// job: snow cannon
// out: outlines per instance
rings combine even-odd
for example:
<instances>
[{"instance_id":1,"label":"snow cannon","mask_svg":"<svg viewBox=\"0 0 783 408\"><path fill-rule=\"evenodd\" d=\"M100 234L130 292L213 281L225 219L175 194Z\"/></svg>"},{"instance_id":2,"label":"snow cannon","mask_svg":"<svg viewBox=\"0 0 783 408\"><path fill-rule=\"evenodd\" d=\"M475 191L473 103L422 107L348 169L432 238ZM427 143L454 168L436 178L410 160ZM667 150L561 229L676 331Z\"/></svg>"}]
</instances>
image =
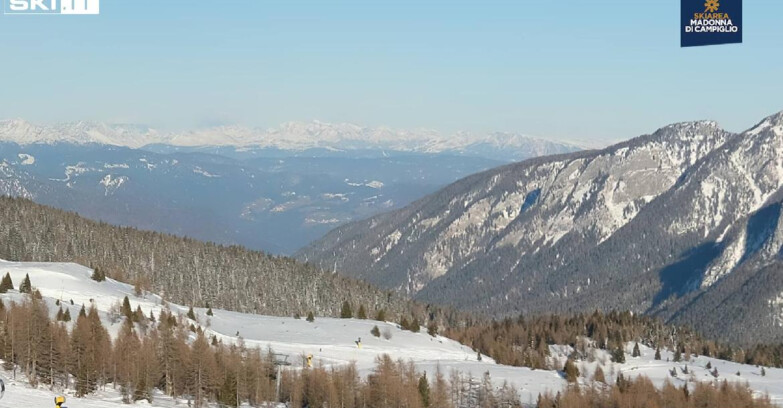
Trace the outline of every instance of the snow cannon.
<instances>
[{"instance_id":1,"label":"snow cannon","mask_svg":"<svg viewBox=\"0 0 783 408\"><path fill-rule=\"evenodd\" d=\"M56 408L65 408L67 407L62 407L62 403L63 405L65 402L65 397L63 396L58 396L54 398L54 403L55 401Z\"/></svg>"}]
</instances>

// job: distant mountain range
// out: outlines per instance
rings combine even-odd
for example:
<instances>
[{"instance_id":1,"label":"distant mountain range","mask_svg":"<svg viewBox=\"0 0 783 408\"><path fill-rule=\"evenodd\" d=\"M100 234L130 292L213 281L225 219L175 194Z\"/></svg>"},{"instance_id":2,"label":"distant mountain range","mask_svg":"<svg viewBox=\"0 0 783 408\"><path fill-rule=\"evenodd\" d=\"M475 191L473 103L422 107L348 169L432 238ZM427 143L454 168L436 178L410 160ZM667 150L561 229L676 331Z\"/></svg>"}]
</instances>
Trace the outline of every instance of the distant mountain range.
<instances>
[{"instance_id":1,"label":"distant mountain range","mask_svg":"<svg viewBox=\"0 0 783 408\"><path fill-rule=\"evenodd\" d=\"M94 143L135 148L154 145L185 147L189 151L221 147L226 152L230 146L234 151L264 156L263 150L293 152L324 155L345 152L385 151L390 153L442 154L481 157L504 161L511 161L544 155L577 151L578 147L570 144L554 142L513 133L474 134L466 132L444 135L432 130L396 130L388 128L371 128L350 124L333 124L316 121L308 123L290 122L273 129L257 129L238 126L226 126L180 132L162 132L145 126L111 124L87 122L77 122L48 126L31 124L25 120L0 120L0 141L12 142L22 145L41 143L66 143L83 144Z\"/></svg>"},{"instance_id":2,"label":"distant mountain range","mask_svg":"<svg viewBox=\"0 0 783 408\"><path fill-rule=\"evenodd\" d=\"M298 258L410 294L420 301L449 304L494 315L618 309L650 314L737 342L783 341L783 222L783 112L767 118L740 135L724 131L714 122L680 123L602 150L536 158L496 168L458 181L406 207L339 227L298 254Z\"/></svg>"},{"instance_id":3,"label":"distant mountain range","mask_svg":"<svg viewBox=\"0 0 783 408\"><path fill-rule=\"evenodd\" d=\"M81 122L44 127L19 120L0 121L0 194L30 198L37 202L77 212L90 218L227 244L238 244L279 254L290 254L338 225L400 207L462 177L503 164L505 159L570 150L575 147L515 136L482 139L513 144L517 148L493 147L501 144L469 145L467 135L460 141L440 138L433 132L412 133L365 129L353 125L305 124L290 123L269 132L234 127L216 128L179 134L163 134L147 127Z\"/></svg>"}]
</instances>

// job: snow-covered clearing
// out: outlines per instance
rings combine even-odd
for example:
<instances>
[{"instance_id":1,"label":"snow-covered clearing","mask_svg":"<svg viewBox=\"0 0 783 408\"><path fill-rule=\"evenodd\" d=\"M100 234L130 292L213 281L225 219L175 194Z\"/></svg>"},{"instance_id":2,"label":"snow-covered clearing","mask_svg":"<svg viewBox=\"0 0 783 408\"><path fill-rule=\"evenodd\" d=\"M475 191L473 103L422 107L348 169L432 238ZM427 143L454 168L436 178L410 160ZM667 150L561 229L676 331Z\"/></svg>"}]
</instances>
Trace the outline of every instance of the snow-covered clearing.
<instances>
[{"instance_id":1,"label":"snow-covered clearing","mask_svg":"<svg viewBox=\"0 0 783 408\"><path fill-rule=\"evenodd\" d=\"M206 329L208 336L215 335L225 343L237 341L237 332L248 347L272 348L275 352L287 355L291 370L302 369L302 356L312 354L316 365L333 366L355 362L361 374L367 374L373 369L375 358L386 353L396 359L411 361L431 378L439 366L446 377L453 369L478 378L488 371L494 383L500 387L505 380L519 391L523 403L533 404L540 393L558 391L566 386L566 382L558 372L500 365L485 356L479 362L475 351L447 338L430 336L423 330L419 334L401 330L397 324L367 320L317 317L313 323L291 317L271 317L213 309L214 316L206 316L206 309L194 308L199 324ZM90 279L93 270L80 265L64 263L21 263L0 261L0 277L8 271L17 289L27 273L48 304L52 317L57 311L56 301L69 308L72 316L77 316L81 305L95 305L101 313L104 324L113 336L119 331L122 322L112 318L111 308L127 295L134 310L138 304L147 316L151 312L157 316L164 307L184 316L189 307L165 302L155 294L135 295L132 286L109 279L99 283ZM578 362L579 368L591 378L597 364L604 362L603 368L607 379L613 379L619 371L629 375L645 374L660 386L667 378L679 386L686 381L715 381L704 366L709 362L719 370L719 380L748 382L751 387L761 393L768 393L776 403L783 404L783 370L766 368L766 376L760 376L760 368L701 357L687 363L690 375L680 372L686 363L666 362L672 359L671 353L663 351L663 361L654 361L653 350L642 347L643 357L630 358L632 344L628 344L626 364L613 364L603 351L596 350L595 362ZM7 381L8 388L5 397L0 402L0 407L44 406L51 404L54 393L44 389L32 390L22 381ZM107 408L121 405L119 395L110 390L86 399L69 398L67 405L72 408ZM161 396L153 401L152 407L183 406ZM24 295L13 291L0 295L4 302L21 301ZM568 347L552 346L553 357L564 359L569 352ZM376 324L384 335L377 339L369 333ZM678 368L678 378L671 377L670 369ZM361 348L356 344L361 337ZM3 373L4 378L8 379L9 373Z\"/></svg>"}]
</instances>

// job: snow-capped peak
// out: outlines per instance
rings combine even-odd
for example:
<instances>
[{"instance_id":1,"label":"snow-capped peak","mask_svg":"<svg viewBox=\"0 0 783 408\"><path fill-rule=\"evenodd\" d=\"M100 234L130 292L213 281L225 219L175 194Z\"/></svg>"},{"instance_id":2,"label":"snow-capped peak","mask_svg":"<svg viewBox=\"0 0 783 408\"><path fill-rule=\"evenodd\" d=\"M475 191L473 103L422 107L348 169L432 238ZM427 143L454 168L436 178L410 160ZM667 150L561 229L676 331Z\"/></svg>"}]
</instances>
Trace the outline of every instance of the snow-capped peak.
<instances>
[{"instance_id":1,"label":"snow-capped peak","mask_svg":"<svg viewBox=\"0 0 783 408\"><path fill-rule=\"evenodd\" d=\"M0 140L23 144L46 143L97 143L138 148L148 144L160 144L195 147L204 146L224 146L266 148L298 151L315 148L337 150L374 149L423 153L436 153L451 152L463 154L472 149L510 149L508 159L518 159L545 154L563 153L579 150L577 146L540 139L514 133L496 133L480 134L465 132L445 134L429 129L400 130L387 127L365 127L349 123L331 123L318 121L304 122L287 122L273 128L263 129L232 125L177 132L159 132L146 126L122 125L80 121L49 126L33 124L20 119L0 121Z\"/></svg>"}]
</instances>

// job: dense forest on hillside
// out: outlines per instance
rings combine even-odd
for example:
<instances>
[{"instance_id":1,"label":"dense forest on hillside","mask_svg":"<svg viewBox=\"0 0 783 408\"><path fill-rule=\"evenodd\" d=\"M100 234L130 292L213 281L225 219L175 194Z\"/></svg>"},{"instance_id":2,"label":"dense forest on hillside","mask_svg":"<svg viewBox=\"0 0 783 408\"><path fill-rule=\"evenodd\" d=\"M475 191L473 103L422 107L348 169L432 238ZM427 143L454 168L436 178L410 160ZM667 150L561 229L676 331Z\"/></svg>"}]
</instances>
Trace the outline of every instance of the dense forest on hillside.
<instances>
[{"instance_id":1,"label":"dense forest on hillside","mask_svg":"<svg viewBox=\"0 0 783 408\"><path fill-rule=\"evenodd\" d=\"M552 369L557 367L547 367L548 345L565 344L575 347L577 359L587 359L587 350L592 347L611 351L614 358L624 358L622 345L629 342L639 342L657 350L664 349L675 350L686 359L690 355L703 355L745 364L773 367L783 367L783 344L772 345L757 344L745 349L704 338L697 333L685 327L664 324L659 320L646 316L633 314L629 312L612 312L605 314L596 311L591 314L577 314L572 316L552 315L529 317L521 316L516 319L508 318L500 321L478 322L469 326L448 328L444 334L491 357L501 364Z\"/></svg>"},{"instance_id":2,"label":"dense forest on hillside","mask_svg":"<svg viewBox=\"0 0 783 408\"><path fill-rule=\"evenodd\" d=\"M372 373L363 379L352 365L332 367L277 366L273 351L245 347L243 343L228 345L208 336L185 317L163 310L158 316L133 313L129 303L119 335L113 341L103 326L96 308L82 309L69 332L66 321L71 318L60 310L55 321L50 320L47 306L34 289L22 303L0 303L0 354L5 369L25 375L33 385L45 385L55 389L74 388L78 396L88 395L104 387L113 387L119 390L125 402L153 400L155 388L169 395L188 399L188 406L203 407L212 402L229 408L242 405L265 406L274 400L292 407L456 408L493 407L517 408L522 406L516 390L510 386L494 387L488 374L476 379L453 371L447 377L439 369L432 379L417 371L411 362L397 361L386 355L380 356ZM717 387L707 384L695 384L692 391L667 384L658 391L647 378L625 379L621 375L614 381L597 378L586 388L571 386L563 393L539 396L537 406L543 408L594 407L700 407L729 406L734 408L773 407L766 398L755 399L748 387L724 382Z\"/></svg>"},{"instance_id":3,"label":"dense forest on hillside","mask_svg":"<svg viewBox=\"0 0 783 408\"><path fill-rule=\"evenodd\" d=\"M391 320L401 315L425 314L424 309L399 296L379 290L368 284L314 268L285 257L277 257L236 246L224 246L163 234L87 220L75 214L36 204L26 199L0 197L0 258L13 261L60 262L75 262L98 269L107 276L136 285L141 290L153 291L176 303L200 306L207 304L229 310L274 315L290 315L312 311L318 315L339 316L343 302L348 299L357 309L363 305L372 315L383 308Z\"/></svg>"}]
</instances>

